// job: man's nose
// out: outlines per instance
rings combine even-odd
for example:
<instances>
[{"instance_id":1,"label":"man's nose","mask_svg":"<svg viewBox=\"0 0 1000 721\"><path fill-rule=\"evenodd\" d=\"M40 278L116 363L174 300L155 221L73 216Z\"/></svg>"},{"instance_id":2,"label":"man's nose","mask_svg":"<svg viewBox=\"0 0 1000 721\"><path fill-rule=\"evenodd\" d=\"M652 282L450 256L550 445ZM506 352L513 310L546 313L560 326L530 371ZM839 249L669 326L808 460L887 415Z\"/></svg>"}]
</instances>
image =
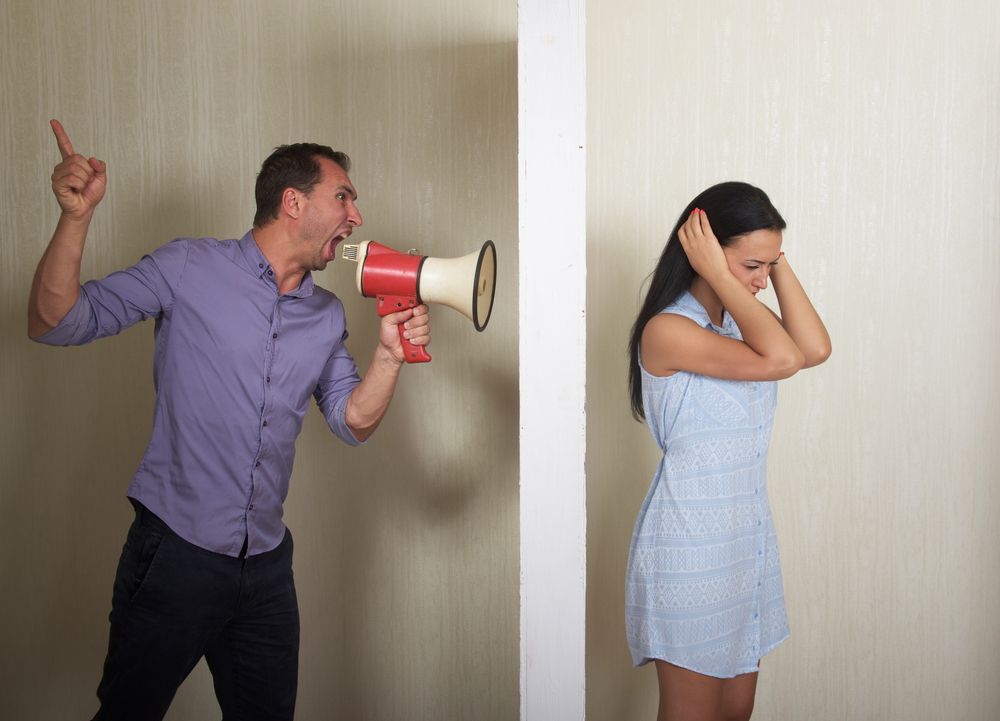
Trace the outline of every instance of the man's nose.
<instances>
[{"instance_id":1,"label":"man's nose","mask_svg":"<svg viewBox=\"0 0 1000 721\"><path fill-rule=\"evenodd\" d=\"M349 209L348 220L353 226L357 227L363 225L363 220L359 210L356 205L352 202Z\"/></svg>"}]
</instances>

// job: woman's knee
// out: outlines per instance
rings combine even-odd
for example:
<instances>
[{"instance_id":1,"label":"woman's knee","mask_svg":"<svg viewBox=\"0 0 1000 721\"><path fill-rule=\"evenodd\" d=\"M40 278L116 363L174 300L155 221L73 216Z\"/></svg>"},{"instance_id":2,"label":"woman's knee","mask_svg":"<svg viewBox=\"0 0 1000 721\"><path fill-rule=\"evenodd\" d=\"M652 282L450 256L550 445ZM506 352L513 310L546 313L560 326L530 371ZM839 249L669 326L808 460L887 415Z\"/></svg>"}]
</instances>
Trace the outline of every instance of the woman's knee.
<instances>
[{"instance_id":1,"label":"woman's knee","mask_svg":"<svg viewBox=\"0 0 1000 721\"><path fill-rule=\"evenodd\" d=\"M723 713L722 717L723 721L748 721L751 717L754 705L754 699L751 695L750 699L727 700L723 708Z\"/></svg>"},{"instance_id":2,"label":"woman's knee","mask_svg":"<svg viewBox=\"0 0 1000 721\"><path fill-rule=\"evenodd\" d=\"M758 674L754 672L741 675L731 679L727 679L724 683L721 718L725 721L749 721L753 711Z\"/></svg>"}]
</instances>

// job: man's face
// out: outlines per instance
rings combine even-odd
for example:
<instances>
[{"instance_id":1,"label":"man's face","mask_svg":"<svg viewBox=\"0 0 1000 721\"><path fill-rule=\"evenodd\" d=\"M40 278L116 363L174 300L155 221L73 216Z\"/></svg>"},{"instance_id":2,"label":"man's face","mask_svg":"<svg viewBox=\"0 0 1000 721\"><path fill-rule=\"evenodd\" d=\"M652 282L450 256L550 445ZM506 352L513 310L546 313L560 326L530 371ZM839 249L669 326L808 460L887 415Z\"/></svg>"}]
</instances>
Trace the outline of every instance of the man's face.
<instances>
[{"instance_id":1,"label":"man's face","mask_svg":"<svg viewBox=\"0 0 1000 721\"><path fill-rule=\"evenodd\" d=\"M336 257L336 245L351 234L354 228L363 225L362 217L356 205L357 193L346 172L336 163L322 156L318 159L323 178L304 199L300 238L304 244L303 252L308 253L307 267L312 270L321 270Z\"/></svg>"}]
</instances>

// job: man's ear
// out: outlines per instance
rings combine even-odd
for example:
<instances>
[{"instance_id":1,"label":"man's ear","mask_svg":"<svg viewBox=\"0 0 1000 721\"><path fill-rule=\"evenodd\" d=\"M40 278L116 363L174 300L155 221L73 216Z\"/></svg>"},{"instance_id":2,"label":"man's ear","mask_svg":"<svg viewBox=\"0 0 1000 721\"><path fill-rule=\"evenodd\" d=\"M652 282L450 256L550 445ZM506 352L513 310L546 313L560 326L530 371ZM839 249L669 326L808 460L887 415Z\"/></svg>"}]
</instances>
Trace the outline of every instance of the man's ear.
<instances>
[{"instance_id":1,"label":"man's ear","mask_svg":"<svg viewBox=\"0 0 1000 721\"><path fill-rule=\"evenodd\" d=\"M292 218L297 219L301 216L302 210L302 193L294 188L290 187L284 189L281 198L281 206L283 211Z\"/></svg>"}]
</instances>

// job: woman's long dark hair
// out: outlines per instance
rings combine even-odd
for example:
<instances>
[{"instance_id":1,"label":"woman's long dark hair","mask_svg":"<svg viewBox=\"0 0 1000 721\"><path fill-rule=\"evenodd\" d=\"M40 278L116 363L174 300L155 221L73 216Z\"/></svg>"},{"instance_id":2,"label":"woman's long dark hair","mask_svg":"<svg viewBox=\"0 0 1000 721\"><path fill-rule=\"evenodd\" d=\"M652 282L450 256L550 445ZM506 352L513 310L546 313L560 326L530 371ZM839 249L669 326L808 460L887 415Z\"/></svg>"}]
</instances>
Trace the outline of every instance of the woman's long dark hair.
<instances>
[{"instance_id":1,"label":"woman's long dark hair","mask_svg":"<svg viewBox=\"0 0 1000 721\"><path fill-rule=\"evenodd\" d=\"M629 344L630 365L628 378L629 382L632 414L638 420L645 420L642 399L641 376L639 364L639 348L642 334L647 322L680 296L692 283L695 273L679 240L678 231L696 207L704 210L714 233L723 247L728 246L741 236L760 229L784 230L786 224L763 190L742 182L724 182L706 189L691 201L678 218L652 276L647 294L632 329Z\"/></svg>"}]
</instances>

